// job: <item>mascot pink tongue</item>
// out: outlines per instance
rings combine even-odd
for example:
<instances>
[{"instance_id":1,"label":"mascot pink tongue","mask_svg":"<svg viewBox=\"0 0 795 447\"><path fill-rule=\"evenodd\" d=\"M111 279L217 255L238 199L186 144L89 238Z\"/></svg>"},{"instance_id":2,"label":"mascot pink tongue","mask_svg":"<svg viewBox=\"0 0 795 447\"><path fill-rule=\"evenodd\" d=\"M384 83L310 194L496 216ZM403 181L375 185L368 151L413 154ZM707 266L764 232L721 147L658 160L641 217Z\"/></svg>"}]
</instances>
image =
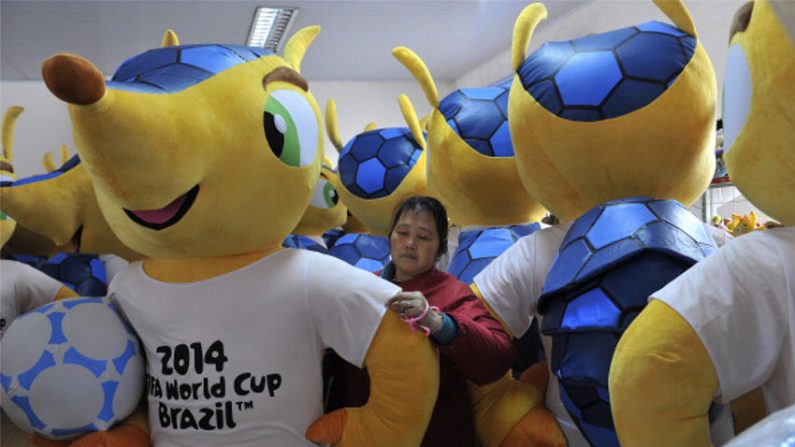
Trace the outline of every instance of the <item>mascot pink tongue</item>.
<instances>
[{"instance_id":1,"label":"mascot pink tongue","mask_svg":"<svg viewBox=\"0 0 795 447\"><path fill-rule=\"evenodd\" d=\"M396 286L335 259L305 250L280 249L280 243L295 226L306 209L319 176L323 141L318 107L300 70L301 60L319 29L311 26L296 33L286 45L283 58L265 49L221 44L180 45L174 32L167 32L160 47L126 60L107 84L101 72L83 58L66 54L53 56L43 64L43 78L52 92L68 104L77 150L94 187L101 212L122 243L150 258L119 273L108 292L140 337L146 353L151 391L147 397L149 426L124 424L102 435L90 435L92 444L144 445L141 427L149 430L153 445L309 446L318 443L357 446L418 446L427 427L438 389L438 360L428 340L410 332L384 304L401 292ZM330 347L351 363L369 368L372 399L362 408L348 408L322 416L321 347ZM207 383L212 391L187 400L169 391L169 386L194 389ZM209 426L205 416L222 410L224 426ZM267 390L254 384L267 380Z\"/></svg>"}]
</instances>

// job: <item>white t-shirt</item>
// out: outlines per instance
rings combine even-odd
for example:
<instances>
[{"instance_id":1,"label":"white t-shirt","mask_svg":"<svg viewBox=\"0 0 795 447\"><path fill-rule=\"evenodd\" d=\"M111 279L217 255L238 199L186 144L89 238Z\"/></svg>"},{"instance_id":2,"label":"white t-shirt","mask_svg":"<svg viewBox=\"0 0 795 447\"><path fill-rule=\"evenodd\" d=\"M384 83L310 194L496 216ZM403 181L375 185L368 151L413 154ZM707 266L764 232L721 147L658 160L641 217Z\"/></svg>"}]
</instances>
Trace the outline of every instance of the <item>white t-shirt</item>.
<instances>
[{"instance_id":1,"label":"white t-shirt","mask_svg":"<svg viewBox=\"0 0 795 447\"><path fill-rule=\"evenodd\" d=\"M37 308L52 301L63 284L55 279L36 269L26 264L11 260L0 260L0 297L1 301L0 308L0 339L7 326L19 315Z\"/></svg>"},{"instance_id":2,"label":"white t-shirt","mask_svg":"<svg viewBox=\"0 0 795 447\"><path fill-rule=\"evenodd\" d=\"M697 332L708 352L715 367L720 382L719 397L725 403L761 385L768 411L774 411L795 404L795 282L795 227L784 227L746 234L729 242L717 252L695 266L653 295L679 312Z\"/></svg>"},{"instance_id":3,"label":"white t-shirt","mask_svg":"<svg viewBox=\"0 0 795 447\"><path fill-rule=\"evenodd\" d=\"M155 447L188 446L312 446L304 437L306 427L322 414L322 360L325 349L330 346L347 361L361 367L372 339L386 310L385 302L399 292L400 288L368 272L353 267L332 257L305 250L284 249L240 269L211 279L190 283L167 283L154 280L145 273L140 262L119 273L110 288L111 296L141 338L148 362L147 386L151 440Z\"/></svg>"}]
</instances>

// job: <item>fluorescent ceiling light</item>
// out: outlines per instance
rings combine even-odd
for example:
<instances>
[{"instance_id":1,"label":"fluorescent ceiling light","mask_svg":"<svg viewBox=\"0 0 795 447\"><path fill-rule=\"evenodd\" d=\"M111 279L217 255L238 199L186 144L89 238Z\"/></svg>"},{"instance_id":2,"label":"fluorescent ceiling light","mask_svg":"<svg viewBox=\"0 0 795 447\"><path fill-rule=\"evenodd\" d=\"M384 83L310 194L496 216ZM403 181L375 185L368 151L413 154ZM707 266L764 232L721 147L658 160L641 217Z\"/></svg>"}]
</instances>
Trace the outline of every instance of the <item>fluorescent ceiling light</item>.
<instances>
[{"instance_id":1,"label":"fluorescent ceiling light","mask_svg":"<svg viewBox=\"0 0 795 447\"><path fill-rule=\"evenodd\" d=\"M261 47L277 52L279 49L282 39L300 9L296 7L258 7L255 13L250 32L247 44L248 46Z\"/></svg>"}]
</instances>

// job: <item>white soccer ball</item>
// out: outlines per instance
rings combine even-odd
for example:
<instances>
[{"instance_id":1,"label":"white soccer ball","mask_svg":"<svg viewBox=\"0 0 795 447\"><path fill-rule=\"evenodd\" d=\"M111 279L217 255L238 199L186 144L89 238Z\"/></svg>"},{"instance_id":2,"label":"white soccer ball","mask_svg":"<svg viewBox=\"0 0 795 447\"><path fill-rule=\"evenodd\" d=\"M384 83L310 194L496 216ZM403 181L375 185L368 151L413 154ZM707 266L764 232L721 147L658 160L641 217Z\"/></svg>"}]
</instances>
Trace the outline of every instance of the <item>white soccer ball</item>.
<instances>
[{"instance_id":1,"label":"white soccer ball","mask_svg":"<svg viewBox=\"0 0 795 447\"><path fill-rule=\"evenodd\" d=\"M106 298L71 298L50 303L15 319L9 327L2 340L0 372L0 387L3 409L12 421L22 429L52 439L68 439L88 432L106 430L132 413L142 397L144 382L144 361L140 345L132 330L126 325Z\"/></svg>"}]
</instances>

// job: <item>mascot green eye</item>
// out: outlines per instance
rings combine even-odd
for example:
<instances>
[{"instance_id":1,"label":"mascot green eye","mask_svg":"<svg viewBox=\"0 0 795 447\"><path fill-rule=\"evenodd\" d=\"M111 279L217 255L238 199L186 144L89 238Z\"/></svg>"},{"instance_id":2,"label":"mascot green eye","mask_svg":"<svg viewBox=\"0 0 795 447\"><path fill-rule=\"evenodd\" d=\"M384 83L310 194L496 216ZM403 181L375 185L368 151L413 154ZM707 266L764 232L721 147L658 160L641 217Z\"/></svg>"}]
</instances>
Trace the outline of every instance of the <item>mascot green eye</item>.
<instances>
[{"instance_id":1,"label":"mascot green eye","mask_svg":"<svg viewBox=\"0 0 795 447\"><path fill-rule=\"evenodd\" d=\"M266 137L270 148L281 161L290 166L306 166L313 162L317 152L319 130L315 114L311 106L302 95L292 90L274 90L266 102L263 114L263 124Z\"/></svg>"},{"instance_id":2,"label":"mascot green eye","mask_svg":"<svg viewBox=\"0 0 795 447\"><path fill-rule=\"evenodd\" d=\"M332 208L338 203L339 197L334 187L327 180L320 178L317 183L313 192L310 204L317 208Z\"/></svg>"}]
</instances>

